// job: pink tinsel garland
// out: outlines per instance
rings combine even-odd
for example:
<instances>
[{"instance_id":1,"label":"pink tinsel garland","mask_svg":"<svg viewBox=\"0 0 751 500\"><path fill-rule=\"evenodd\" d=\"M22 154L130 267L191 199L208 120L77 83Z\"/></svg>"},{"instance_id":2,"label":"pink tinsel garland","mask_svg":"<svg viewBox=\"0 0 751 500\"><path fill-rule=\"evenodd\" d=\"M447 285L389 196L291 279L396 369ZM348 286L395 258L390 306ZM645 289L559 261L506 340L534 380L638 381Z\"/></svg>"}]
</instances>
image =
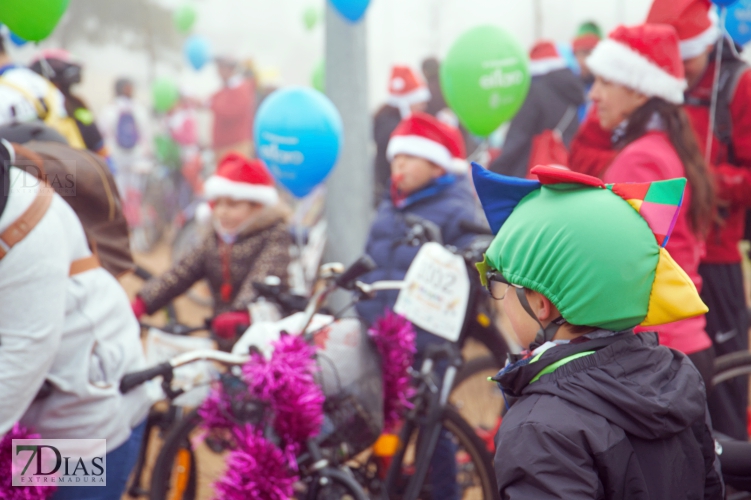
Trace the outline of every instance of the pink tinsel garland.
<instances>
[{"instance_id":1,"label":"pink tinsel garland","mask_svg":"<svg viewBox=\"0 0 751 500\"><path fill-rule=\"evenodd\" d=\"M384 316L376 321L369 330L369 334L378 348L382 358L383 387L384 399L384 426L386 431L392 431L399 422L405 409L411 407L409 400L414 391L411 385L409 370L413 363L415 351L415 330L411 323L404 317L387 310Z\"/></svg>"},{"instance_id":2,"label":"pink tinsel garland","mask_svg":"<svg viewBox=\"0 0 751 500\"><path fill-rule=\"evenodd\" d=\"M283 451L262 436L261 431L250 426L235 430L237 448L230 453L227 463L227 470L223 478L215 484L215 496L224 500L244 500L248 499L281 500L292 498L294 492L293 487L296 477L289 469L288 460Z\"/></svg>"},{"instance_id":3,"label":"pink tinsel garland","mask_svg":"<svg viewBox=\"0 0 751 500\"><path fill-rule=\"evenodd\" d=\"M37 439L41 437L38 434L34 434L19 424L15 424L13 428L4 436L0 442L0 500L45 500L51 497L58 487L54 486L38 486L16 487L12 486L12 439Z\"/></svg>"},{"instance_id":4,"label":"pink tinsel garland","mask_svg":"<svg viewBox=\"0 0 751 500\"><path fill-rule=\"evenodd\" d=\"M273 427L282 442L282 450L263 437L262 430L249 425L242 427L234 426L224 415L229 409L229 398L222 393L221 386L216 387L199 411L204 418L204 425L210 428L232 428L238 446L230 453L227 474L216 483L218 498L225 500L257 499L270 500L286 500L292 496L292 486L297 479L296 455L306 441L319 433L323 420L323 405L325 398L313 375L317 369L315 358L315 348L307 344L303 338L286 335L274 344L274 353L269 361L260 354L254 354L243 370L250 394L259 400L268 403L274 416Z\"/></svg>"}]
</instances>

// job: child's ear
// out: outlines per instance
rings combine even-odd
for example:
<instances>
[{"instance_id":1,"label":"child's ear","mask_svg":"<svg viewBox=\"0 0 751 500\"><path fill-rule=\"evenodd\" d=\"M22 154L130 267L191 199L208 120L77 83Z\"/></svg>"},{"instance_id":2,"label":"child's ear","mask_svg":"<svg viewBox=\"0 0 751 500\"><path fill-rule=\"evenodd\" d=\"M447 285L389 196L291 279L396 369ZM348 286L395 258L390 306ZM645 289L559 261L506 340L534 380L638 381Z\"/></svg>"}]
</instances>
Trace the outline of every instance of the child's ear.
<instances>
[{"instance_id":1,"label":"child's ear","mask_svg":"<svg viewBox=\"0 0 751 500\"><path fill-rule=\"evenodd\" d=\"M558 314L558 312L556 308L549 299L540 293L535 291L529 291L532 295L530 303L534 304L534 308L537 313L537 316L540 322L549 321L556 318Z\"/></svg>"}]
</instances>

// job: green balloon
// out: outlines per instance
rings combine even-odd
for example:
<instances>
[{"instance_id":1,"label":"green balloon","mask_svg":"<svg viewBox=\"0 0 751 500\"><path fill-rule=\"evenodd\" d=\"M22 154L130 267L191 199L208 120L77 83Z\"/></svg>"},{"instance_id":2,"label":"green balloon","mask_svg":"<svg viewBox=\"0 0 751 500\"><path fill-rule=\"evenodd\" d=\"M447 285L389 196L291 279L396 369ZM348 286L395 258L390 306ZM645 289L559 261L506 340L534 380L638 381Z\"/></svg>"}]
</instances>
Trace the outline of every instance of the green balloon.
<instances>
[{"instance_id":1,"label":"green balloon","mask_svg":"<svg viewBox=\"0 0 751 500\"><path fill-rule=\"evenodd\" d=\"M176 170L181 166L180 147L169 135L158 135L154 137L154 148L157 161L171 169Z\"/></svg>"},{"instance_id":2,"label":"green balloon","mask_svg":"<svg viewBox=\"0 0 751 500\"><path fill-rule=\"evenodd\" d=\"M312 6L308 6L305 10L303 14L303 21L305 28L309 31L313 30L317 26L319 19L319 13L318 9Z\"/></svg>"},{"instance_id":3,"label":"green balloon","mask_svg":"<svg viewBox=\"0 0 751 500\"><path fill-rule=\"evenodd\" d=\"M322 93L325 93L325 64L322 59L315 67L311 76L311 86L315 89Z\"/></svg>"},{"instance_id":4,"label":"green balloon","mask_svg":"<svg viewBox=\"0 0 751 500\"><path fill-rule=\"evenodd\" d=\"M189 32L195 23L197 15L195 8L192 5L186 4L174 11L173 16L173 20L176 28L180 33L185 34Z\"/></svg>"},{"instance_id":5,"label":"green balloon","mask_svg":"<svg viewBox=\"0 0 751 500\"><path fill-rule=\"evenodd\" d=\"M29 41L41 41L51 34L68 7L69 0L0 0L0 23L7 25L11 32L23 39Z\"/></svg>"},{"instance_id":6,"label":"green balloon","mask_svg":"<svg viewBox=\"0 0 751 500\"><path fill-rule=\"evenodd\" d=\"M440 68L440 78L441 88L448 104L468 130L475 135L486 138L502 124L512 119L524 102L530 85L527 55L515 39L503 29L493 26L481 26L469 30L459 37L450 49Z\"/></svg>"},{"instance_id":7,"label":"green balloon","mask_svg":"<svg viewBox=\"0 0 751 500\"><path fill-rule=\"evenodd\" d=\"M160 112L167 112L176 104L179 98L179 89L173 80L166 77L161 77L154 81L152 88L152 96L155 109Z\"/></svg>"}]
</instances>

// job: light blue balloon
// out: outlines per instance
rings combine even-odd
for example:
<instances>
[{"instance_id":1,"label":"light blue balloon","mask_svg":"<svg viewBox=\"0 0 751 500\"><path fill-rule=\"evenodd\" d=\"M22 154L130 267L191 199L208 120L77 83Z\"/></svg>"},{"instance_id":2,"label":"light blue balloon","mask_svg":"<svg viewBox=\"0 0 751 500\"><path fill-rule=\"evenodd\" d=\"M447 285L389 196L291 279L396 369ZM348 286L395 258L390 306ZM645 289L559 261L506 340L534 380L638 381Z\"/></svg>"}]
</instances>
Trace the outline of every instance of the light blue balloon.
<instances>
[{"instance_id":1,"label":"light blue balloon","mask_svg":"<svg viewBox=\"0 0 751 500\"><path fill-rule=\"evenodd\" d=\"M572 46L568 43L560 42L556 44L557 51L564 60L568 68L576 74L580 74L580 68L575 56L574 55Z\"/></svg>"},{"instance_id":2,"label":"light blue balloon","mask_svg":"<svg viewBox=\"0 0 751 500\"><path fill-rule=\"evenodd\" d=\"M254 136L257 153L264 161L277 181L288 189L294 196L301 198L307 195L318 185L324 181L336 163L342 141L342 122L339 112L330 100L323 94L310 88L293 86L278 90L265 99L257 112L254 127Z\"/></svg>"},{"instance_id":3,"label":"light blue balloon","mask_svg":"<svg viewBox=\"0 0 751 500\"><path fill-rule=\"evenodd\" d=\"M727 13L725 26L728 33L734 41L740 45L744 45L751 40L751 0L740 0L728 8Z\"/></svg>"},{"instance_id":4,"label":"light blue balloon","mask_svg":"<svg viewBox=\"0 0 751 500\"><path fill-rule=\"evenodd\" d=\"M184 47L184 53L191 65L195 70L199 70L211 60L211 50L210 45L207 39L201 36L193 35L186 40Z\"/></svg>"},{"instance_id":5,"label":"light blue balloon","mask_svg":"<svg viewBox=\"0 0 751 500\"><path fill-rule=\"evenodd\" d=\"M343 17L351 22L355 23L361 19L365 13L370 2L370 0L330 0L332 4Z\"/></svg>"},{"instance_id":6,"label":"light blue balloon","mask_svg":"<svg viewBox=\"0 0 751 500\"><path fill-rule=\"evenodd\" d=\"M27 40L24 39L14 33L10 32L10 39L16 46L20 47L26 44Z\"/></svg>"}]
</instances>

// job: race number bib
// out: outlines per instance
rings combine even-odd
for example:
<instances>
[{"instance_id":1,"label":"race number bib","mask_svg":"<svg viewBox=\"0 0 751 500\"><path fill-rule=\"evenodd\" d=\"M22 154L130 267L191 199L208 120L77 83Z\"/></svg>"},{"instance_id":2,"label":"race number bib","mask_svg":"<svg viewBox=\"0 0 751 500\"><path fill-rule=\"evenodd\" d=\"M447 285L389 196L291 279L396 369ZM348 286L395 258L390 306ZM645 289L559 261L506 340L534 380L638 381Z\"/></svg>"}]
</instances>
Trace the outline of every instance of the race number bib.
<instances>
[{"instance_id":1,"label":"race number bib","mask_svg":"<svg viewBox=\"0 0 751 500\"><path fill-rule=\"evenodd\" d=\"M451 341L458 341L466 313L470 285L464 260L459 256L455 255L439 244L431 242L422 246L406 274L403 288L394 307L395 312L404 316L415 325L431 333Z\"/></svg>"}]
</instances>

